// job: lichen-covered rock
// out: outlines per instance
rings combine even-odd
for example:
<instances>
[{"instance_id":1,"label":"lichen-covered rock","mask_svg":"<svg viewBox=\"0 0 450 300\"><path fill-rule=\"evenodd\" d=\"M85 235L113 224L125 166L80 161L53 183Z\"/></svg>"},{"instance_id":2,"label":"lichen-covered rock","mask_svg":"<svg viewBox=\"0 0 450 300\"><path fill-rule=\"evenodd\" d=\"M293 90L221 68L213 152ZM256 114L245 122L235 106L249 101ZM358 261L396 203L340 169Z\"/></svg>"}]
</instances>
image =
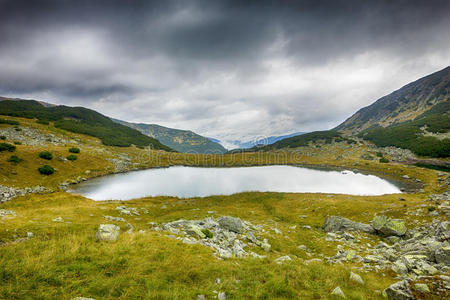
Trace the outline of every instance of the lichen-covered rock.
<instances>
[{"instance_id":1,"label":"lichen-covered rock","mask_svg":"<svg viewBox=\"0 0 450 300\"><path fill-rule=\"evenodd\" d=\"M202 239L206 237L204 233L202 231L200 227L194 224L191 224L187 225L185 230L188 235L194 236L198 237Z\"/></svg>"},{"instance_id":2,"label":"lichen-covered rock","mask_svg":"<svg viewBox=\"0 0 450 300\"><path fill-rule=\"evenodd\" d=\"M222 228L229 230L236 233L242 233L242 232L244 229L244 225L241 219L239 218L232 217L228 216L223 216L218 219L218 222Z\"/></svg>"},{"instance_id":3,"label":"lichen-covered rock","mask_svg":"<svg viewBox=\"0 0 450 300\"><path fill-rule=\"evenodd\" d=\"M292 259L291 260L290 256L286 255L287 256L282 256L276 259L275 258L275 263L280 264L282 264L287 261L291 261Z\"/></svg>"},{"instance_id":4,"label":"lichen-covered rock","mask_svg":"<svg viewBox=\"0 0 450 300\"><path fill-rule=\"evenodd\" d=\"M430 293L430 289L429 288L426 284L421 283L418 283L414 284L414 290L415 290L421 293Z\"/></svg>"},{"instance_id":5,"label":"lichen-covered rock","mask_svg":"<svg viewBox=\"0 0 450 300\"><path fill-rule=\"evenodd\" d=\"M437 263L441 263L445 265L450 265L450 247L448 246L444 246L442 247L437 249L435 253L435 258Z\"/></svg>"},{"instance_id":6,"label":"lichen-covered rock","mask_svg":"<svg viewBox=\"0 0 450 300\"><path fill-rule=\"evenodd\" d=\"M377 216L373 219L372 223L372 227L378 232L386 236L404 236L407 230L406 226L404 221L400 219L392 219L388 217L384 216Z\"/></svg>"},{"instance_id":7,"label":"lichen-covered rock","mask_svg":"<svg viewBox=\"0 0 450 300\"><path fill-rule=\"evenodd\" d=\"M96 234L96 240L101 241L116 241L118 238L120 230L120 227L117 226L113 224L100 224L98 230Z\"/></svg>"},{"instance_id":8,"label":"lichen-covered rock","mask_svg":"<svg viewBox=\"0 0 450 300\"><path fill-rule=\"evenodd\" d=\"M394 283L386 289L385 288L385 292L389 300L410 300L414 299L414 298L408 286L408 282L405 280Z\"/></svg>"},{"instance_id":9,"label":"lichen-covered rock","mask_svg":"<svg viewBox=\"0 0 450 300\"><path fill-rule=\"evenodd\" d=\"M331 217L327 217L322 227L324 227L323 228L325 232L348 231L360 231L370 233L374 233L374 229L370 225L362 223L355 222L350 220L349 219L338 216L329 216Z\"/></svg>"}]
</instances>

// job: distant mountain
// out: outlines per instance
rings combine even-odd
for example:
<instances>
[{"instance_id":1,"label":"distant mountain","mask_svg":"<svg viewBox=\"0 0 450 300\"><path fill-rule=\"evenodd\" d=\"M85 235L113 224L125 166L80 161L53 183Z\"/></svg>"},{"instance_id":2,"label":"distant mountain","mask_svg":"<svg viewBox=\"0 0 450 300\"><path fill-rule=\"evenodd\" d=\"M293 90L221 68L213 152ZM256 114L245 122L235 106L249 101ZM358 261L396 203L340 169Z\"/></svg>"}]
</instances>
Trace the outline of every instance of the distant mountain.
<instances>
[{"instance_id":1,"label":"distant mountain","mask_svg":"<svg viewBox=\"0 0 450 300\"><path fill-rule=\"evenodd\" d=\"M222 154L228 151L223 146L218 143L213 141L209 138L204 137L191 131L182 130L169 128L154 124L132 123L127 122L115 119L111 119L115 122L135 129L146 135L154 138L173 149L180 152L193 153L207 153Z\"/></svg>"},{"instance_id":2,"label":"distant mountain","mask_svg":"<svg viewBox=\"0 0 450 300\"><path fill-rule=\"evenodd\" d=\"M143 134L137 130L128 127L114 122L109 118L93 110L81 107L71 107L60 105L51 105L47 103L31 100L15 99L2 97L0 103L0 115L29 118L35 118L42 121L51 121L55 127L72 132L84 134L99 138L104 145L127 147L131 145L142 146L149 146L155 149L170 151L173 150L153 138Z\"/></svg>"},{"instance_id":3,"label":"distant mountain","mask_svg":"<svg viewBox=\"0 0 450 300\"><path fill-rule=\"evenodd\" d=\"M437 104L448 100L450 85L450 66L444 69L422 78L409 84L390 94L379 99L372 104L361 109L341 124L334 129L349 134L355 134L374 125L378 125L385 127L414 119Z\"/></svg>"},{"instance_id":4,"label":"distant mountain","mask_svg":"<svg viewBox=\"0 0 450 300\"><path fill-rule=\"evenodd\" d=\"M217 141L221 143L225 143L228 145L232 145L234 149L235 148L240 149L248 149L260 145L258 146L270 145L278 141L288 138L305 134L305 132L295 132L297 133L287 134L289 135L272 136L265 138L258 138L258 139L243 141L241 140Z\"/></svg>"}]
</instances>

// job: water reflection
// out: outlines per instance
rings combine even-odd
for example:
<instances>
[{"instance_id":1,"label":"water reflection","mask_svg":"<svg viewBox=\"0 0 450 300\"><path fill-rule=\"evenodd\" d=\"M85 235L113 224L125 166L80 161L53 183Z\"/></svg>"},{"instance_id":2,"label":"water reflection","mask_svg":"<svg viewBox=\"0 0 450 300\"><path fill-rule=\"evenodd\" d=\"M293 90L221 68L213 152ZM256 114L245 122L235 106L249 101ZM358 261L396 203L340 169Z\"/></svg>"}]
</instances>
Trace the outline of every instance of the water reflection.
<instances>
[{"instance_id":1,"label":"water reflection","mask_svg":"<svg viewBox=\"0 0 450 300\"><path fill-rule=\"evenodd\" d=\"M261 191L307 193L336 193L358 195L378 195L394 193L400 193L399 188L384 179L371 175L356 174L350 171L341 172L337 171L326 171L290 166L272 166L229 168L205 168L176 166L168 168L153 169L117 174L92 179L74 186L72 192L78 193L95 200L126 200L148 196L159 196L200 197L214 195L227 195L245 191Z\"/></svg>"}]
</instances>

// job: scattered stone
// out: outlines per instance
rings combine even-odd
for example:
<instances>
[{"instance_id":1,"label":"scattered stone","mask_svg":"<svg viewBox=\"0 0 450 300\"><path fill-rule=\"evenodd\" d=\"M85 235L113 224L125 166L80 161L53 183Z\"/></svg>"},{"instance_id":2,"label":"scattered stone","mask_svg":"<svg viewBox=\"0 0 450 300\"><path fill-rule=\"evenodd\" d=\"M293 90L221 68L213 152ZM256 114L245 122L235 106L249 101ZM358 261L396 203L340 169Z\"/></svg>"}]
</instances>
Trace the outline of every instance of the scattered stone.
<instances>
[{"instance_id":1,"label":"scattered stone","mask_svg":"<svg viewBox=\"0 0 450 300\"><path fill-rule=\"evenodd\" d=\"M94 298L90 298L80 297L76 297L71 299L72 300L96 300Z\"/></svg>"},{"instance_id":2,"label":"scattered stone","mask_svg":"<svg viewBox=\"0 0 450 300\"><path fill-rule=\"evenodd\" d=\"M361 285L364 285L364 282L360 275L356 274L357 273L350 272L350 278L349 276L350 281L352 281Z\"/></svg>"},{"instance_id":3,"label":"scattered stone","mask_svg":"<svg viewBox=\"0 0 450 300\"><path fill-rule=\"evenodd\" d=\"M109 220L112 221L122 222L126 222L127 221L123 218L119 217L107 216L103 216L104 218Z\"/></svg>"},{"instance_id":4,"label":"scattered stone","mask_svg":"<svg viewBox=\"0 0 450 300\"><path fill-rule=\"evenodd\" d=\"M307 247L305 245L301 245L299 246L298 247L298 248L304 251L307 251Z\"/></svg>"},{"instance_id":5,"label":"scattered stone","mask_svg":"<svg viewBox=\"0 0 450 300\"><path fill-rule=\"evenodd\" d=\"M287 256L282 256L276 259L275 258L275 263L280 264L282 264L287 261L291 261L292 259L291 260L290 256L286 255Z\"/></svg>"},{"instance_id":6,"label":"scattered stone","mask_svg":"<svg viewBox=\"0 0 450 300\"><path fill-rule=\"evenodd\" d=\"M205 295L197 295L197 300L206 300L206 299Z\"/></svg>"},{"instance_id":7,"label":"scattered stone","mask_svg":"<svg viewBox=\"0 0 450 300\"><path fill-rule=\"evenodd\" d=\"M334 295L342 298L346 298L345 294L343 292L339 286L335 288L331 293L331 295Z\"/></svg>"},{"instance_id":8,"label":"scattered stone","mask_svg":"<svg viewBox=\"0 0 450 300\"><path fill-rule=\"evenodd\" d=\"M388 217L384 216L376 216L372 221L372 228L384 235L389 236L395 235L396 236L402 236L406 234L407 229L404 221L400 219L392 219Z\"/></svg>"},{"instance_id":9,"label":"scattered stone","mask_svg":"<svg viewBox=\"0 0 450 300\"><path fill-rule=\"evenodd\" d=\"M219 292L218 295L218 299L221 300L226 300L226 296L225 292Z\"/></svg>"},{"instance_id":10,"label":"scattered stone","mask_svg":"<svg viewBox=\"0 0 450 300\"><path fill-rule=\"evenodd\" d=\"M129 215L130 216L134 215L139 216L140 214L136 208L128 207L124 206L115 207L117 208L115 209L121 214Z\"/></svg>"},{"instance_id":11,"label":"scattered stone","mask_svg":"<svg viewBox=\"0 0 450 300\"><path fill-rule=\"evenodd\" d=\"M120 230L120 227L117 226L113 224L100 224L97 232L95 238L99 241L116 241L118 238Z\"/></svg>"},{"instance_id":12,"label":"scattered stone","mask_svg":"<svg viewBox=\"0 0 450 300\"><path fill-rule=\"evenodd\" d=\"M32 232L27 232L27 238L31 238L34 237L34 233Z\"/></svg>"},{"instance_id":13,"label":"scattered stone","mask_svg":"<svg viewBox=\"0 0 450 300\"><path fill-rule=\"evenodd\" d=\"M64 219L62 217L58 217L56 218L55 218L51 221L56 222L64 222Z\"/></svg>"},{"instance_id":14,"label":"scattered stone","mask_svg":"<svg viewBox=\"0 0 450 300\"><path fill-rule=\"evenodd\" d=\"M441 263L445 265L450 265L450 246L445 246L438 248L435 252L435 258L437 263Z\"/></svg>"},{"instance_id":15,"label":"scattered stone","mask_svg":"<svg viewBox=\"0 0 450 300\"><path fill-rule=\"evenodd\" d=\"M339 216L329 216L331 217L327 217L323 225L324 232L350 231L360 231L370 233L374 233L374 229L370 225L356 222L350 220Z\"/></svg>"},{"instance_id":16,"label":"scattered stone","mask_svg":"<svg viewBox=\"0 0 450 300\"><path fill-rule=\"evenodd\" d=\"M322 263L322 259L318 258L312 258L314 259L306 260L305 259L304 264L307 265L314 263Z\"/></svg>"},{"instance_id":17,"label":"scattered stone","mask_svg":"<svg viewBox=\"0 0 450 300\"><path fill-rule=\"evenodd\" d=\"M274 233L280 235L283 233L277 228L273 228Z\"/></svg>"},{"instance_id":18,"label":"scattered stone","mask_svg":"<svg viewBox=\"0 0 450 300\"><path fill-rule=\"evenodd\" d=\"M16 212L12 210L10 210L0 209L0 217L5 217L10 216L14 217L16 216Z\"/></svg>"}]
</instances>

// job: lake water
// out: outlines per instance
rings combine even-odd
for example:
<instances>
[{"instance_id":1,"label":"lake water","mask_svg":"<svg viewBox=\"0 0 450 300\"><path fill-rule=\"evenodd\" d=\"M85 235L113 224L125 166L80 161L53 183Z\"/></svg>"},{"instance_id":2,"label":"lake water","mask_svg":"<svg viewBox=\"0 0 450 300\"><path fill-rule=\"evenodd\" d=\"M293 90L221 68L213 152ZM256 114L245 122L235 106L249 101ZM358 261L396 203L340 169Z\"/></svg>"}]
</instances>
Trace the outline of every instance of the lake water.
<instances>
[{"instance_id":1,"label":"lake water","mask_svg":"<svg viewBox=\"0 0 450 300\"><path fill-rule=\"evenodd\" d=\"M142 170L105 176L92 179L73 186L71 192L81 194L86 197L95 200L126 200L148 196L201 197L215 195L227 195L247 191L303 193L331 193L361 195L381 195L401 192L399 188L391 182L372 175L367 175L345 171L326 171L290 166L268 166L225 168L209 168L174 166L175 167Z\"/></svg>"}]
</instances>

